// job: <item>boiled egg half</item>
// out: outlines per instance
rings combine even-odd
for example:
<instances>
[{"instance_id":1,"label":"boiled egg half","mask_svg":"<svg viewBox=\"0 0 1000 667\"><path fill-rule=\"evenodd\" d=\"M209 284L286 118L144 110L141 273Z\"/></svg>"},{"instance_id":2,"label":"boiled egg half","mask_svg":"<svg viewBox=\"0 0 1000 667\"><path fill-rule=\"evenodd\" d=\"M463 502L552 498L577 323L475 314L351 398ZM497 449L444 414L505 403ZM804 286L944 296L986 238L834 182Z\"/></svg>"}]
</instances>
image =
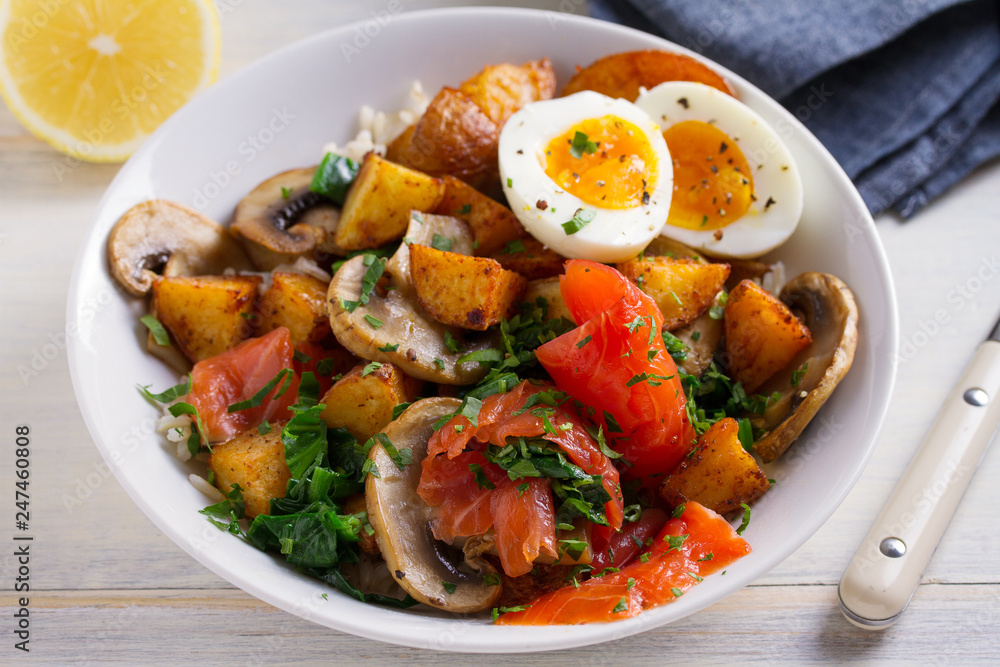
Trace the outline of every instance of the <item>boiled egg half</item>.
<instances>
[{"instance_id":1,"label":"boiled egg half","mask_svg":"<svg viewBox=\"0 0 1000 667\"><path fill-rule=\"evenodd\" d=\"M531 235L563 256L605 262L623 261L637 255L661 230L670 210L673 174L670 155L659 125L645 111L625 100L611 98L592 91L584 91L566 97L528 104L508 119L499 137L498 158L501 181L511 209Z\"/></svg>"},{"instance_id":2,"label":"boiled egg half","mask_svg":"<svg viewBox=\"0 0 1000 667\"><path fill-rule=\"evenodd\" d=\"M714 256L737 258L757 257L784 243L796 228L803 209L803 189L797 166L789 150L773 128L755 112L732 96L700 83L676 81L664 83L642 93L635 103L657 122L663 132L673 163L673 191L671 208L661 231L664 235Z\"/></svg>"}]
</instances>

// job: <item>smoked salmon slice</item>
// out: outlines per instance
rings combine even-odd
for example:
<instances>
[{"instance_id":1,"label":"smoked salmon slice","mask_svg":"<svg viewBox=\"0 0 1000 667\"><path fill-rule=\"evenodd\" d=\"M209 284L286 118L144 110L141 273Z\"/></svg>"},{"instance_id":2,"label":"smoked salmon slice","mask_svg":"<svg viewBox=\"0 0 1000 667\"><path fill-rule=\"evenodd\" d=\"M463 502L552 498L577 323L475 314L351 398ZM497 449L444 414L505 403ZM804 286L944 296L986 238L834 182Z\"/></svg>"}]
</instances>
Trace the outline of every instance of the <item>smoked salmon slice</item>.
<instances>
[{"instance_id":1,"label":"smoked salmon slice","mask_svg":"<svg viewBox=\"0 0 1000 667\"><path fill-rule=\"evenodd\" d=\"M186 400L196 408L210 442L221 442L258 425L265 421L285 421L293 416L287 408L297 402L299 380L292 371L278 382L257 407L252 407L234 412L228 412L229 406L250 399L285 369L293 369L293 351L288 328L280 327L265 335L245 341L223 353L196 363L191 374L191 390ZM275 398L284 385L285 391Z\"/></svg>"},{"instance_id":2,"label":"smoked salmon slice","mask_svg":"<svg viewBox=\"0 0 1000 667\"><path fill-rule=\"evenodd\" d=\"M636 615L643 610L671 602L704 578L728 566L751 551L750 547L721 516L695 502L687 502L680 517L669 520L654 538L650 547L640 559L616 572L595 576L576 587L568 586L539 597L526 610L503 614L495 623L509 625L533 625L576 624L618 620Z\"/></svg>"},{"instance_id":3,"label":"smoked salmon slice","mask_svg":"<svg viewBox=\"0 0 1000 667\"><path fill-rule=\"evenodd\" d=\"M474 426L467 416L455 416L434 433L428 443L428 456L423 460L418 494L430 506L439 508L431 527L435 538L451 543L455 537L484 534L492 526L504 570L511 576L528 573L539 555L558 557L555 530L555 509L549 480L542 478L512 479L498 465L489 462L482 453L489 443L503 448L511 437L541 437L558 446L569 460L590 475L601 475L601 483L611 499L605 505L605 512L611 528L619 529L623 519L623 503L617 470L587 431L578 415L564 407L538 403L537 408L522 410L532 396L544 391L555 392L554 386L524 381L508 393L491 395L482 401ZM478 466L479 480L470 465Z\"/></svg>"}]
</instances>

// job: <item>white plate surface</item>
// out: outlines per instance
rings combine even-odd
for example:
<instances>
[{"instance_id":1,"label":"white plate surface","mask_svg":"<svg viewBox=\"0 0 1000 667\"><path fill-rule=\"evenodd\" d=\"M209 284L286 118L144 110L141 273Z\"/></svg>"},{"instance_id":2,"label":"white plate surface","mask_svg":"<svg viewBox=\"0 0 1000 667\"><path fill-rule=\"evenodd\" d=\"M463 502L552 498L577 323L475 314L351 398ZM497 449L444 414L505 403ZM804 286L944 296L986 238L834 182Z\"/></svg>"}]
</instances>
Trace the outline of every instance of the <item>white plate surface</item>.
<instances>
[{"instance_id":1,"label":"white plate surface","mask_svg":"<svg viewBox=\"0 0 1000 667\"><path fill-rule=\"evenodd\" d=\"M412 81L419 78L429 92L463 81L487 64L551 58L561 87L575 69L609 53L646 48L685 50L652 36L618 26L564 14L516 9L468 9L409 13L394 18L365 40L358 37L365 24L341 27L286 47L216 84L171 117L124 166L107 191L77 259L70 288L67 318L70 366L74 387L89 431L126 492L162 531L208 568L254 596L318 624L370 638L414 647L481 652L516 652L580 646L623 637L682 618L725 597L763 575L801 546L832 514L858 478L873 449L885 415L895 375L895 353L898 342L897 309L887 262L871 219L853 186L826 150L790 113L739 77L713 64L734 83L742 99L776 126L798 161L805 189L804 219L791 240L773 255L783 260L791 277L806 269L838 274L856 292L861 312L861 333L853 370L799 441L767 474L780 482L754 506L752 526L744 534L755 550L720 576L712 576L676 602L612 624L523 628L494 626L482 618L460 618L422 608L402 611L357 602L211 526L197 511L207 502L185 479L196 467L179 463L152 426L158 413L137 394L137 382L161 390L176 383L177 376L144 351L143 304L121 293L108 273L104 245L111 226L130 205L154 197L180 201L226 222L240 198L262 180L283 170L317 163L322 143L352 138L357 110L364 103L386 111L403 107Z\"/></svg>"}]
</instances>

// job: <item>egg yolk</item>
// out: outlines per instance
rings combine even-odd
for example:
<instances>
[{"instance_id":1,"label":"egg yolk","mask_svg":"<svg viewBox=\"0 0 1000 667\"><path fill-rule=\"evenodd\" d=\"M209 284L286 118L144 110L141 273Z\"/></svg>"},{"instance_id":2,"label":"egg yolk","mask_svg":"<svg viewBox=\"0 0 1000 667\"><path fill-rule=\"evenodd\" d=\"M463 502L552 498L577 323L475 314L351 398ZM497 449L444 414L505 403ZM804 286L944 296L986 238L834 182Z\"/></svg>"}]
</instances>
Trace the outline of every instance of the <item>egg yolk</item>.
<instances>
[{"instance_id":1,"label":"egg yolk","mask_svg":"<svg viewBox=\"0 0 1000 667\"><path fill-rule=\"evenodd\" d=\"M657 172L657 158L643 131L633 124L617 116L609 115L585 120L550 141L544 155L545 173L563 189L586 203L599 207L616 209L629 208L648 203L650 191L656 182Z\"/></svg>"},{"instance_id":2,"label":"egg yolk","mask_svg":"<svg viewBox=\"0 0 1000 667\"><path fill-rule=\"evenodd\" d=\"M751 170L743 153L731 138L714 126L705 122L692 120L678 123L665 130L663 134L670 152L674 170L673 195L667 224L687 229L710 230L720 229L744 215L753 201L753 180Z\"/></svg>"}]
</instances>

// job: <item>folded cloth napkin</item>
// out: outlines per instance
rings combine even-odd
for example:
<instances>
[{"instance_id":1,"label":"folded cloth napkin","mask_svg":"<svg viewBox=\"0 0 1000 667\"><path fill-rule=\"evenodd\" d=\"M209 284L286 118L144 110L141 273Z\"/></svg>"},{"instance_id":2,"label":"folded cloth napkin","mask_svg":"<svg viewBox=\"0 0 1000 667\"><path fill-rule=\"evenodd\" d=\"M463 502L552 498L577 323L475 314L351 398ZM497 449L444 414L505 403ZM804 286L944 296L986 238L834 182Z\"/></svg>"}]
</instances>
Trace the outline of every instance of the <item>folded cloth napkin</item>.
<instances>
[{"instance_id":1,"label":"folded cloth napkin","mask_svg":"<svg viewBox=\"0 0 1000 667\"><path fill-rule=\"evenodd\" d=\"M790 110L824 143L854 181L872 214L891 208L909 218L981 164L1000 155L1000 16L997 0L704 0L685 2L668 0L589 0L591 15L658 34L716 61L747 78Z\"/></svg>"}]
</instances>

